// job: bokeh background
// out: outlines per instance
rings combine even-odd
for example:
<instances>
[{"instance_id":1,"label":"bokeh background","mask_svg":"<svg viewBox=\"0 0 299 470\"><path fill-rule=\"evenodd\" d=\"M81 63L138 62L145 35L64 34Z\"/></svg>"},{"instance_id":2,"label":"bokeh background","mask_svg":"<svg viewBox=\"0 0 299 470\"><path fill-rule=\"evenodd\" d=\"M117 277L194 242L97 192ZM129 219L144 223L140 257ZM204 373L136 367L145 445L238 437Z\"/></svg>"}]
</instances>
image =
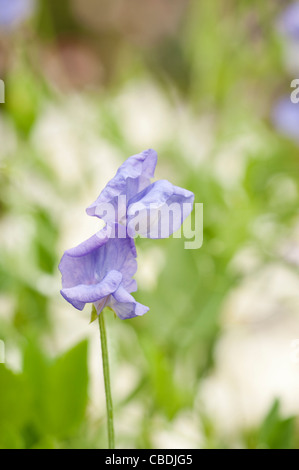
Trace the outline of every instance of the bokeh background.
<instances>
[{"instance_id":1,"label":"bokeh background","mask_svg":"<svg viewBox=\"0 0 299 470\"><path fill-rule=\"evenodd\" d=\"M0 365L0 448L103 448L107 447L105 408L98 323L89 324L90 308L78 312L60 296L59 261L64 251L98 231L99 221L85 215L85 210L127 157L150 147L159 153L156 175L195 192L195 201L204 204L204 245L198 250L184 250L184 239L138 240L137 300L151 308L143 318L121 321L106 313L108 330L117 448L297 448L299 444L299 303L299 148L299 105L290 103L291 81L299 76L299 4L281 1L117 0L0 0L0 77L5 83L5 104L0 104L0 338L5 344L5 364Z\"/></svg>"}]
</instances>

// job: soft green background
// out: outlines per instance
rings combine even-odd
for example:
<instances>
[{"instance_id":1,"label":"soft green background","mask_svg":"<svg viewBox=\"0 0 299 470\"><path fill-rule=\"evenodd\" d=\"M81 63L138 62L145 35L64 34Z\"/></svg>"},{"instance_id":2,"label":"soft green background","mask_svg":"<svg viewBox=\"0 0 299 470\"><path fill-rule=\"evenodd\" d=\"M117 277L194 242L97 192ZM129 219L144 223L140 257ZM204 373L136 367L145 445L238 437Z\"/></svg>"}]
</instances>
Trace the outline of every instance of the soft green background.
<instances>
[{"instance_id":1,"label":"soft green background","mask_svg":"<svg viewBox=\"0 0 299 470\"><path fill-rule=\"evenodd\" d=\"M299 337L298 309L299 303L298 262L285 254L298 249L298 177L299 163L298 146L277 133L269 119L276 100L288 92L291 77L284 68L283 45L275 25L284 3L234 0L190 1L73 1L43 0L32 19L11 32L0 31L0 75L6 85L6 103L0 105L0 336L5 343L6 363L0 365L0 448L106 448L105 405L97 322L89 325L90 307L79 313L60 297L59 261L64 251L97 231L99 224L84 213L126 157L150 147L158 152L157 176L194 191L196 202L204 203L204 243L199 250L184 250L184 239L137 240L138 262L136 299L151 308L143 318L121 321L106 312L110 353L117 447L144 448L170 447L203 448L298 448L299 366L291 356L291 343Z\"/></svg>"}]
</instances>

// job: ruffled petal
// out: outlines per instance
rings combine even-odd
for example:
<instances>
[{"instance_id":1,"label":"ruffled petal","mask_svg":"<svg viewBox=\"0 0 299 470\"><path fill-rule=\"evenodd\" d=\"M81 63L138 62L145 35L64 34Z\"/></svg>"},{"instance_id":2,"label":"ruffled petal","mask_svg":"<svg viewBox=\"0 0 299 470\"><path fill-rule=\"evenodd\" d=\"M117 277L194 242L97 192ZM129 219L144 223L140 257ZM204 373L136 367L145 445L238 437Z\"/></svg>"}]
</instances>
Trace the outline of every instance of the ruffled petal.
<instances>
[{"instance_id":1,"label":"ruffled petal","mask_svg":"<svg viewBox=\"0 0 299 470\"><path fill-rule=\"evenodd\" d=\"M193 208L194 198L194 194L188 190L172 185L168 180L159 180L146 188L141 192L131 199L127 212L128 216L128 235L132 237L139 235L149 238L167 238L180 227L184 220L191 212Z\"/></svg>"},{"instance_id":2,"label":"ruffled petal","mask_svg":"<svg viewBox=\"0 0 299 470\"><path fill-rule=\"evenodd\" d=\"M106 244L111 235L112 230L111 226L106 225L102 230L98 232L94 235L77 246L65 251L65 254L72 257L80 257L88 254L105 244Z\"/></svg>"},{"instance_id":3,"label":"ruffled petal","mask_svg":"<svg viewBox=\"0 0 299 470\"><path fill-rule=\"evenodd\" d=\"M128 202L135 194L141 191L150 184L150 178L153 178L157 160L157 154L153 149L149 149L139 154L131 156L121 165L113 179L108 183L95 202L86 209L87 214L91 216L96 216L110 223L116 222L120 221L121 217L126 215L126 210Z\"/></svg>"},{"instance_id":4,"label":"ruffled petal","mask_svg":"<svg viewBox=\"0 0 299 470\"><path fill-rule=\"evenodd\" d=\"M121 285L129 293L137 290L137 285L133 277L137 269L136 254L136 250L134 240L128 237L124 238L108 238L107 231L103 230L76 247L65 252L62 258L59 266L62 276L62 286L61 295L76 308L82 310L86 303L97 303L99 312L106 303L100 301L115 291Z\"/></svg>"},{"instance_id":5,"label":"ruffled petal","mask_svg":"<svg viewBox=\"0 0 299 470\"><path fill-rule=\"evenodd\" d=\"M111 295L108 305L115 311L117 316L121 319L127 319L136 317L144 315L149 309L149 308L137 302L132 295L131 295L124 289L122 285Z\"/></svg>"},{"instance_id":6,"label":"ruffled petal","mask_svg":"<svg viewBox=\"0 0 299 470\"><path fill-rule=\"evenodd\" d=\"M91 285L85 285L81 284L70 288L65 288L61 290L61 293L64 298L78 309L82 310L86 302L87 303L93 303L98 301L108 296L117 290L121 282L122 278L121 273L115 270L112 270L106 275L102 281L97 284ZM80 307L83 305L82 309Z\"/></svg>"},{"instance_id":7,"label":"ruffled petal","mask_svg":"<svg viewBox=\"0 0 299 470\"><path fill-rule=\"evenodd\" d=\"M117 270L122 274L125 287L130 284L137 269L135 242L130 238L108 238L109 228L107 232L103 230L76 247L66 251L60 261L59 268L62 274L62 284L63 288L69 288L81 284L86 285L98 283L110 270Z\"/></svg>"}]
</instances>

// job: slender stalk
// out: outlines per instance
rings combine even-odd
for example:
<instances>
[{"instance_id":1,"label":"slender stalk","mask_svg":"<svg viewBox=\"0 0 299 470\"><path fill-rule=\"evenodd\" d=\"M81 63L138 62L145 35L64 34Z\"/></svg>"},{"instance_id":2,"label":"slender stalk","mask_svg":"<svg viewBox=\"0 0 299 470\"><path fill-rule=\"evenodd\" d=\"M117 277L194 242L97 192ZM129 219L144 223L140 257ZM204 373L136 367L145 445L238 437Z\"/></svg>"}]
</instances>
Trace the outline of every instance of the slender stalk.
<instances>
[{"instance_id":1,"label":"slender stalk","mask_svg":"<svg viewBox=\"0 0 299 470\"><path fill-rule=\"evenodd\" d=\"M105 324L104 315L104 311L102 311L99 316L99 322L101 342L102 355L103 371L105 388L106 402L107 415L108 437L108 441L109 449L114 449L115 447L114 437L113 414L113 408L111 392L110 379L109 369L108 352L106 331Z\"/></svg>"}]
</instances>

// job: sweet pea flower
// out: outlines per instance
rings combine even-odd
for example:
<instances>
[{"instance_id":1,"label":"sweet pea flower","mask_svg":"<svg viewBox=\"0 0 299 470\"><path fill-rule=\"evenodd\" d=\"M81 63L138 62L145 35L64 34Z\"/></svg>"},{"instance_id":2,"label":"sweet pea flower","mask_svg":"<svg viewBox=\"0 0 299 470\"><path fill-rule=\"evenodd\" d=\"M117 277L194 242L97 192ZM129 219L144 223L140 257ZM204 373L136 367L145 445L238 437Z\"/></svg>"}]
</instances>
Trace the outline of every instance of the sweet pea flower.
<instances>
[{"instance_id":1,"label":"sweet pea flower","mask_svg":"<svg viewBox=\"0 0 299 470\"><path fill-rule=\"evenodd\" d=\"M137 269L136 250L133 236L139 235L151 238L164 238L169 236L180 227L193 208L194 194L188 190L172 185L168 180L161 180L151 183L150 179L153 178L158 156L154 150L150 149L139 154L129 157L119 168L114 178L110 181L94 203L87 210L87 214L98 217L106 222L106 226L99 232L76 247L66 251L61 260L59 267L62 274L62 296L76 308L82 310L87 302L94 304L98 316L105 307L113 309L119 318L124 319L140 316L149 311L148 307L136 302L131 293L137 290L136 281L132 278Z\"/></svg>"},{"instance_id":2,"label":"sweet pea flower","mask_svg":"<svg viewBox=\"0 0 299 470\"><path fill-rule=\"evenodd\" d=\"M135 242L133 238L137 233L150 238L165 238L178 229L193 207L194 196L191 192L173 185L168 180L162 180L151 183L157 161L157 153L150 149L139 154L129 157L118 170L114 178L110 181L94 203L87 210L87 214L98 217L107 223L103 229L76 247L66 251L62 257L59 266L62 277L61 295L77 309L82 310L88 302L93 304L91 322L98 316L100 329L103 371L105 385L109 449L114 449L113 411L109 373L108 352L104 316L102 312L105 307L110 307L121 320L128 319L144 315L150 309L137 302L131 294L138 288L133 277L137 269ZM125 226L125 231L120 229Z\"/></svg>"},{"instance_id":3,"label":"sweet pea flower","mask_svg":"<svg viewBox=\"0 0 299 470\"><path fill-rule=\"evenodd\" d=\"M33 12L35 4L34 0L0 0L0 26L8 29L12 28L16 26L24 20L28 18Z\"/></svg>"},{"instance_id":4,"label":"sweet pea flower","mask_svg":"<svg viewBox=\"0 0 299 470\"><path fill-rule=\"evenodd\" d=\"M127 319L143 315L150 309L137 302L131 294L138 288L133 276L137 269L135 242L130 238L111 238L111 229L108 225L105 228L78 246L65 252L59 266L62 276L62 296L76 308L82 310L87 302L95 305L98 316L105 307L110 307L120 319Z\"/></svg>"},{"instance_id":5,"label":"sweet pea flower","mask_svg":"<svg viewBox=\"0 0 299 470\"><path fill-rule=\"evenodd\" d=\"M289 97L287 97L280 100L276 105L273 111L272 115L272 119L275 126L280 132L293 140L299 144L299 103L292 103Z\"/></svg>"},{"instance_id":6,"label":"sweet pea flower","mask_svg":"<svg viewBox=\"0 0 299 470\"><path fill-rule=\"evenodd\" d=\"M287 7L283 12L278 21L278 27L280 32L285 35L296 40L299 40L299 0L287 6Z\"/></svg>"},{"instance_id":7,"label":"sweet pea flower","mask_svg":"<svg viewBox=\"0 0 299 470\"><path fill-rule=\"evenodd\" d=\"M192 211L194 199L194 193L173 185L168 180L160 180L150 184L150 178L154 177L154 172L157 161L157 155L154 150L149 149L139 154L129 157L120 167L114 177L100 194L96 201L88 207L86 211L88 215L95 216L112 225L117 224L124 226L128 229L122 232L125 236L133 237L137 234L149 238L166 238L179 228L185 219Z\"/></svg>"}]
</instances>

